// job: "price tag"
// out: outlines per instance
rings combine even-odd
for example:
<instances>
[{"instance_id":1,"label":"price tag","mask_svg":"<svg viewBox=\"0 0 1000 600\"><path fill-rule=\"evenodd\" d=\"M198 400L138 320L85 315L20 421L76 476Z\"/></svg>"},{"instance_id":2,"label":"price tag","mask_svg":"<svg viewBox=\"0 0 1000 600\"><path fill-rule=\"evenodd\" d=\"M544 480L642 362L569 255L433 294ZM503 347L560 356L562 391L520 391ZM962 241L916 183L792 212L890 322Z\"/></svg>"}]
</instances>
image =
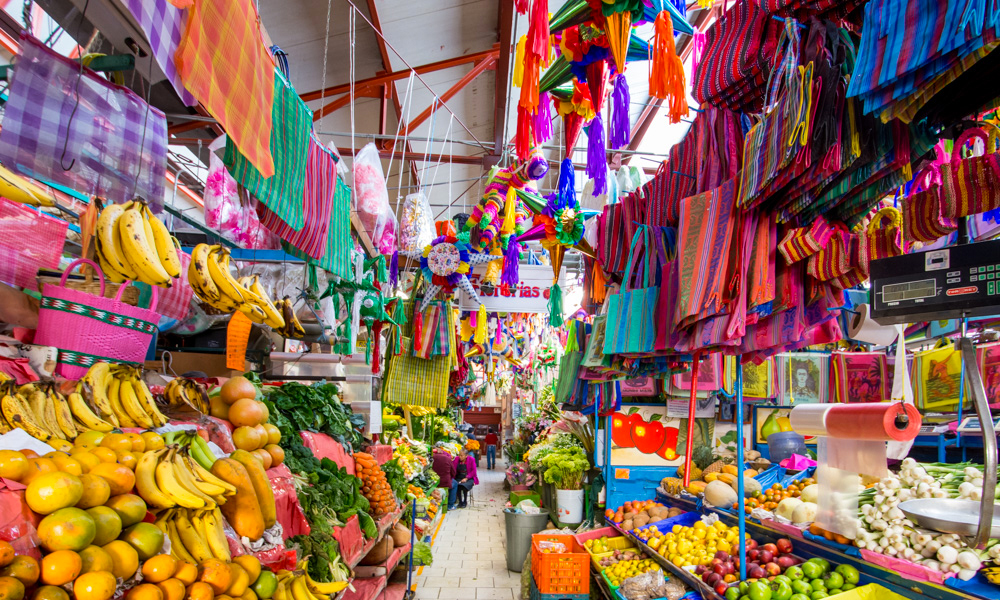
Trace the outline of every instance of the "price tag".
<instances>
[{"instance_id":1,"label":"price tag","mask_svg":"<svg viewBox=\"0 0 1000 600\"><path fill-rule=\"evenodd\" d=\"M245 364L246 354L252 323L248 317L241 312L238 311L233 313L227 329L226 364L229 369L241 371L245 370Z\"/></svg>"},{"instance_id":2,"label":"price tag","mask_svg":"<svg viewBox=\"0 0 1000 600\"><path fill-rule=\"evenodd\" d=\"M614 475L615 479L620 480L630 480L630 470L626 468L616 468Z\"/></svg>"}]
</instances>

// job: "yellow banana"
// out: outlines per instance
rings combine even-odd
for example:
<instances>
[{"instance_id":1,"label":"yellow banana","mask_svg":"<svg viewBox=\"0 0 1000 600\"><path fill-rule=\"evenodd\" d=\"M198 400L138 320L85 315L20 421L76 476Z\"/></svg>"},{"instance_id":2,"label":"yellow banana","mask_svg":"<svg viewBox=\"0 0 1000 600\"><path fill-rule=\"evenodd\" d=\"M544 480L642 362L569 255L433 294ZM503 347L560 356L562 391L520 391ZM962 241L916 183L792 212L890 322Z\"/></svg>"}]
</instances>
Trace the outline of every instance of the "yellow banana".
<instances>
[{"instance_id":1,"label":"yellow banana","mask_svg":"<svg viewBox=\"0 0 1000 600\"><path fill-rule=\"evenodd\" d=\"M176 504L172 497L162 491L157 484L156 475L157 466L167 452L166 447L157 450L144 453L138 462L135 469L136 481L136 487L142 497L149 506L156 508L175 508Z\"/></svg>"},{"instance_id":2,"label":"yellow banana","mask_svg":"<svg viewBox=\"0 0 1000 600\"><path fill-rule=\"evenodd\" d=\"M98 239L96 243L97 252L96 253L99 265L106 278L113 283L122 283L128 278L123 274L119 272L108 262L102 249L100 240Z\"/></svg>"},{"instance_id":3,"label":"yellow banana","mask_svg":"<svg viewBox=\"0 0 1000 600\"><path fill-rule=\"evenodd\" d=\"M0 166L0 195L15 202L36 206L55 206L55 200L51 193L27 179L16 174L4 167Z\"/></svg>"},{"instance_id":4,"label":"yellow banana","mask_svg":"<svg viewBox=\"0 0 1000 600\"><path fill-rule=\"evenodd\" d=\"M155 250L152 246L145 229L148 224L144 219L139 209L134 206L122 214L118 220L118 230L121 238L122 246L125 252L124 257L139 275L139 279L146 283L163 287L170 287L171 279L160 263Z\"/></svg>"},{"instance_id":5,"label":"yellow banana","mask_svg":"<svg viewBox=\"0 0 1000 600\"><path fill-rule=\"evenodd\" d=\"M112 204L104 208L98 218L96 228L98 247L109 265L118 273L129 279L136 279L137 274L125 258L118 230L118 220L132 202L125 204Z\"/></svg>"},{"instance_id":6,"label":"yellow banana","mask_svg":"<svg viewBox=\"0 0 1000 600\"><path fill-rule=\"evenodd\" d=\"M227 562L231 560L231 554L226 536L225 535L222 523L223 518L220 511L217 507L216 509L205 512L202 517L206 530L206 536L209 546L216 558Z\"/></svg>"},{"instance_id":7,"label":"yellow banana","mask_svg":"<svg viewBox=\"0 0 1000 600\"><path fill-rule=\"evenodd\" d=\"M163 222L158 219L152 212L146 204L143 208L146 220L150 226L153 243L161 264L166 272L170 277L175 278L180 275L181 264L179 258L173 239Z\"/></svg>"},{"instance_id":8,"label":"yellow banana","mask_svg":"<svg viewBox=\"0 0 1000 600\"><path fill-rule=\"evenodd\" d=\"M238 306L238 310L244 314L253 322L259 324L263 324L267 319L267 315L263 309L259 306L248 302L244 302Z\"/></svg>"},{"instance_id":9,"label":"yellow banana","mask_svg":"<svg viewBox=\"0 0 1000 600\"><path fill-rule=\"evenodd\" d=\"M211 560L214 556L209 548L207 541L203 539L188 517L187 511L179 510L175 513L173 521L177 529L179 535L186 549L196 560L196 564L200 564L207 560Z\"/></svg>"},{"instance_id":10,"label":"yellow banana","mask_svg":"<svg viewBox=\"0 0 1000 600\"><path fill-rule=\"evenodd\" d=\"M129 417L145 429L153 429L156 425L151 416L144 409L140 403L136 394L132 381L128 379L121 379L119 385L119 399L124 409L128 413Z\"/></svg>"},{"instance_id":11,"label":"yellow banana","mask_svg":"<svg viewBox=\"0 0 1000 600\"><path fill-rule=\"evenodd\" d=\"M200 509L206 507L203 499L191 493L178 482L175 466L173 462L173 456L176 450L171 448L165 457L161 458L156 466L156 473L155 478L158 488L170 497L177 505L185 508Z\"/></svg>"},{"instance_id":12,"label":"yellow banana","mask_svg":"<svg viewBox=\"0 0 1000 600\"><path fill-rule=\"evenodd\" d=\"M316 582L306 572L305 576L306 582L311 592L315 594L323 594L330 595L338 593L347 586L348 582L344 581L324 583Z\"/></svg>"},{"instance_id":13,"label":"yellow banana","mask_svg":"<svg viewBox=\"0 0 1000 600\"><path fill-rule=\"evenodd\" d=\"M173 472L176 480L184 490L193 496L201 500L204 506L210 508L215 508L217 504L214 499L200 490L192 477L191 472L182 458L182 450L178 450L169 455L174 467Z\"/></svg>"},{"instance_id":14,"label":"yellow banana","mask_svg":"<svg viewBox=\"0 0 1000 600\"><path fill-rule=\"evenodd\" d=\"M219 478L209 471L204 468L192 457L188 454L184 454L183 457L198 487L205 493L211 496L216 496L235 495L237 491L236 487Z\"/></svg>"},{"instance_id":15,"label":"yellow banana","mask_svg":"<svg viewBox=\"0 0 1000 600\"><path fill-rule=\"evenodd\" d=\"M25 430L31 436L43 442L49 442L57 439L49 432L39 424L27 403L16 395L7 393L0 400L0 410L7 421L11 426Z\"/></svg>"},{"instance_id":16,"label":"yellow banana","mask_svg":"<svg viewBox=\"0 0 1000 600\"><path fill-rule=\"evenodd\" d=\"M199 562L185 546L179 532L173 517L164 522L171 542L171 553L174 557L192 564L199 564Z\"/></svg>"},{"instance_id":17,"label":"yellow banana","mask_svg":"<svg viewBox=\"0 0 1000 600\"><path fill-rule=\"evenodd\" d=\"M304 577L298 576L291 579L290 589L293 600L314 600L314 599L309 590Z\"/></svg>"},{"instance_id":18,"label":"yellow banana","mask_svg":"<svg viewBox=\"0 0 1000 600\"><path fill-rule=\"evenodd\" d=\"M92 402L97 410L96 414L106 421L117 427L119 426L118 420L108 397L108 389L110 373L110 365L105 362L99 362L91 366L87 373L81 381L85 386L89 387Z\"/></svg>"},{"instance_id":19,"label":"yellow banana","mask_svg":"<svg viewBox=\"0 0 1000 600\"><path fill-rule=\"evenodd\" d=\"M213 281L216 285L223 296L227 296L238 305L244 303L249 295L249 291L244 288L234 279L229 270L229 254L220 248L210 252L208 259L208 269Z\"/></svg>"},{"instance_id":20,"label":"yellow banana","mask_svg":"<svg viewBox=\"0 0 1000 600\"><path fill-rule=\"evenodd\" d=\"M260 277L255 275L252 280L249 290L262 300L262 307L267 315L266 324L274 329L282 329L285 325L284 319L273 303L260 281Z\"/></svg>"},{"instance_id":21,"label":"yellow banana","mask_svg":"<svg viewBox=\"0 0 1000 600\"><path fill-rule=\"evenodd\" d=\"M21 387L18 393L26 399L26 403L36 418L36 420L45 430L49 432L57 439L65 439L63 434L60 429L56 417L54 405L48 401L45 393L35 387L33 383Z\"/></svg>"},{"instance_id":22,"label":"yellow banana","mask_svg":"<svg viewBox=\"0 0 1000 600\"><path fill-rule=\"evenodd\" d=\"M157 427L165 425L169 420L158 408L152 395L148 387L139 375L138 370L134 371L133 387L139 402L145 412L151 416Z\"/></svg>"},{"instance_id":23,"label":"yellow banana","mask_svg":"<svg viewBox=\"0 0 1000 600\"><path fill-rule=\"evenodd\" d=\"M130 416L123 406L120 397L120 390L121 382L116 376L111 376L108 381L107 395L113 411L121 427L139 427L139 424Z\"/></svg>"},{"instance_id":24,"label":"yellow banana","mask_svg":"<svg viewBox=\"0 0 1000 600\"><path fill-rule=\"evenodd\" d=\"M67 398L70 410L78 422L88 429L107 433L113 431L115 426L101 418L94 412L86 402L81 394L77 391L70 394Z\"/></svg>"},{"instance_id":25,"label":"yellow banana","mask_svg":"<svg viewBox=\"0 0 1000 600\"><path fill-rule=\"evenodd\" d=\"M224 487L217 485L213 482L208 481L201 477L196 471L197 462L188 454L178 453L187 470L191 476L191 480L195 487L203 494L212 498L216 505L227 490Z\"/></svg>"},{"instance_id":26,"label":"yellow banana","mask_svg":"<svg viewBox=\"0 0 1000 600\"><path fill-rule=\"evenodd\" d=\"M53 386L49 386L47 393L48 402L53 405L57 423L61 431L65 436L67 440L74 440L79 433L73 419L73 415L66 397L56 391Z\"/></svg>"},{"instance_id":27,"label":"yellow banana","mask_svg":"<svg viewBox=\"0 0 1000 600\"><path fill-rule=\"evenodd\" d=\"M277 587L273 596L273 600L292 600L290 592L288 588L290 578L287 576L283 578L279 573L278 577L279 581Z\"/></svg>"},{"instance_id":28,"label":"yellow banana","mask_svg":"<svg viewBox=\"0 0 1000 600\"><path fill-rule=\"evenodd\" d=\"M220 293L217 287L212 280L211 276L208 269L208 259L210 252L218 246L212 246L202 243L195 246L192 252L191 260L188 269L188 278L190 283L204 300L210 303L214 300L219 298Z\"/></svg>"}]
</instances>

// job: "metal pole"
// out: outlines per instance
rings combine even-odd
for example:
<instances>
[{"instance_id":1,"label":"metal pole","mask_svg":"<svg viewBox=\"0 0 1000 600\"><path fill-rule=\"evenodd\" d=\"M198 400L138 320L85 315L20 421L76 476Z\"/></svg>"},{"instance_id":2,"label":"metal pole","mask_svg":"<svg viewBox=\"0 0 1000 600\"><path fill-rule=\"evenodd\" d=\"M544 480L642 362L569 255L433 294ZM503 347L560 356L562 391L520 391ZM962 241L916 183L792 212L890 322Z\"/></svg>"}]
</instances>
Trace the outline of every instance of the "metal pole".
<instances>
[{"instance_id":1,"label":"metal pole","mask_svg":"<svg viewBox=\"0 0 1000 600\"><path fill-rule=\"evenodd\" d=\"M742 355L737 356L735 387L737 435L738 505L739 548L740 554L740 581L746 580L746 559L745 526L746 521L744 489L744 473L745 469L744 458L744 436L743 417L744 413L743 398L743 378Z\"/></svg>"},{"instance_id":2,"label":"metal pole","mask_svg":"<svg viewBox=\"0 0 1000 600\"><path fill-rule=\"evenodd\" d=\"M685 488L690 485L693 444L694 427L697 399L697 387L700 358L701 358L701 351L697 351L694 355L693 360L691 380L691 389L690 393L686 439L685 461L685 470L683 482Z\"/></svg>"},{"instance_id":3,"label":"metal pole","mask_svg":"<svg viewBox=\"0 0 1000 600\"><path fill-rule=\"evenodd\" d=\"M413 593L412 586L413 560L415 544L416 499L413 499L411 503L411 547L408 560L407 587L407 595Z\"/></svg>"}]
</instances>

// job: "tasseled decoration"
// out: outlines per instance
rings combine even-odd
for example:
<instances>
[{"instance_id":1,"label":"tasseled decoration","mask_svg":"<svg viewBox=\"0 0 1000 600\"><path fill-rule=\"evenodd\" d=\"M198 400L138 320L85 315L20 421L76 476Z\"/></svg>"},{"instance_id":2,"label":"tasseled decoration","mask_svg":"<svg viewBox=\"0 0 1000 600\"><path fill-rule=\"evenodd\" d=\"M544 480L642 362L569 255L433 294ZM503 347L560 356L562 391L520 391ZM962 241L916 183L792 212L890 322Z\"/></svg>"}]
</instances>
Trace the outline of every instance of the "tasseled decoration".
<instances>
[{"instance_id":1,"label":"tasseled decoration","mask_svg":"<svg viewBox=\"0 0 1000 600\"><path fill-rule=\"evenodd\" d=\"M371 359L372 375L378 375L381 369L380 359L381 353L378 347L383 322L376 320L374 323L369 336L370 340L374 340L375 347Z\"/></svg>"},{"instance_id":2,"label":"tasseled decoration","mask_svg":"<svg viewBox=\"0 0 1000 600\"><path fill-rule=\"evenodd\" d=\"M539 144L549 141L553 135L552 126L552 120L551 103L548 92L542 92L539 98L537 110L533 119L533 127L534 141Z\"/></svg>"},{"instance_id":3,"label":"tasseled decoration","mask_svg":"<svg viewBox=\"0 0 1000 600\"><path fill-rule=\"evenodd\" d=\"M649 86L650 95L667 101L667 115L671 123L678 123L682 117L689 115L685 88L685 77L682 62L676 53L672 21L669 11L661 11L654 23L654 35L650 50L651 58L651 70Z\"/></svg>"},{"instance_id":4,"label":"tasseled decoration","mask_svg":"<svg viewBox=\"0 0 1000 600\"><path fill-rule=\"evenodd\" d=\"M575 174L573 165L571 159L567 157L562 162L560 166L558 185L558 195L560 207L570 206L576 198L575 185Z\"/></svg>"},{"instance_id":5,"label":"tasseled decoration","mask_svg":"<svg viewBox=\"0 0 1000 600\"><path fill-rule=\"evenodd\" d=\"M501 284L511 287L515 287L519 280L519 244L515 236L512 235L508 241L507 249L504 256L503 269L501 276Z\"/></svg>"},{"instance_id":6,"label":"tasseled decoration","mask_svg":"<svg viewBox=\"0 0 1000 600\"><path fill-rule=\"evenodd\" d=\"M607 158L601 113L597 112L588 128L587 175L594 180L594 187L593 194L597 196L607 192Z\"/></svg>"},{"instance_id":7,"label":"tasseled decoration","mask_svg":"<svg viewBox=\"0 0 1000 600\"><path fill-rule=\"evenodd\" d=\"M529 6L529 0L515 0L515 5L516 9L519 14L523 15L527 14Z\"/></svg>"},{"instance_id":8,"label":"tasseled decoration","mask_svg":"<svg viewBox=\"0 0 1000 600\"><path fill-rule=\"evenodd\" d=\"M600 265L595 261L592 273L592 286L591 295L593 302L600 304L604 302L606 295L606 282L603 271Z\"/></svg>"},{"instance_id":9,"label":"tasseled decoration","mask_svg":"<svg viewBox=\"0 0 1000 600\"><path fill-rule=\"evenodd\" d=\"M541 59L543 63L547 63L550 52L550 38L549 25L548 0L535 0L532 8L526 49L526 53L533 54Z\"/></svg>"},{"instance_id":10,"label":"tasseled decoration","mask_svg":"<svg viewBox=\"0 0 1000 600\"><path fill-rule=\"evenodd\" d=\"M423 319L421 311L417 310L415 312L413 328L413 353L416 354L420 352L420 348L423 329Z\"/></svg>"},{"instance_id":11,"label":"tasseled decoration","mask_svg":"<svg viewBox=\"0 0 1000 600\"><path fill-rule=\"evenodd\" d=\"M620 149L630 144L630 120L629 116L630 94L626 78L622 75L617 75L612 92L611 117L608 125L609 133L609 144L612 149Z\"/></svg>"},{"instance_id":12,"label":"tasseled decoration","mask_svg":"<svg viewBox=\"0 0 1000 600\"><path fill-rule=\"evenodd\" d=\"M474 335L474 342L477 344L482 344L486 341L487 329L487 312L484 304L480 304L476 317L476 323Z\"/></svg>"},{"instance_id":13,"label":"tasseled decoration","mask_svg":"<svg viewBox=\"0 0 1000 600\"><path fill-rule=\"evenodd\" d=\"M516 211L517 197L516 190L512 187L508 189L505 201L502 224L500 230L502 235L508 237L514 232L516 225Z\"/></svg>"},{"instance_id":14,"label":"tasseled decoration","mask_svg":"<svg viewBox=\"0 0 1000 600\"><path fill-rule=\"evenodd\" d=\"M525 50L527 36L522 36L518 41L515 48L514 69L512 73L512 82L515 87L521 87L523 82Z\"/></svg>"},{"instance_id":15,"label":"tasseled decoration","mask_svg":"<svg viewBox=\"0 0 1000 600\"><path fill-rule=\"evenodd\" d=\"M532 116L528 109L523 106L519 106L517 110L517 123L515 139L515 153L520 157L524 157L528 156L533 145L532 136Z\"/></svg>"},{"instance_id":16,"label":"tasseled decoration","mask_svg":"<svg viewBox=\"0 0 1000 600\"><path fill-rule=\"evenodd\" d=\"M365 351L365 357L366 363L372 363L372 354L371 337L370 335L366 338Z\"/></svg>"},{"instance_id":17,"label":"tasseled decoration","mask_svg":"<svg viewBox=\"0 0 1000 600\"><path fill-rule=\"evenodd\" d=\"M389 281L390 285L393 289L397 286L398 280L398 251L394 251L391 257L389 267Z\"/></svg>"},{"instance_id":18,"label":"tasseled decoration","mask_svg":"<svg viewBox=\"0 0 1000 600\"><path fill-rule=\"evenodd\" d=\"M558 283L555 283L550 290L550 298L547 306L549 311L549 325L553 327L560 327L564 324L562 292Z\"/></svg>"}]
</instances>

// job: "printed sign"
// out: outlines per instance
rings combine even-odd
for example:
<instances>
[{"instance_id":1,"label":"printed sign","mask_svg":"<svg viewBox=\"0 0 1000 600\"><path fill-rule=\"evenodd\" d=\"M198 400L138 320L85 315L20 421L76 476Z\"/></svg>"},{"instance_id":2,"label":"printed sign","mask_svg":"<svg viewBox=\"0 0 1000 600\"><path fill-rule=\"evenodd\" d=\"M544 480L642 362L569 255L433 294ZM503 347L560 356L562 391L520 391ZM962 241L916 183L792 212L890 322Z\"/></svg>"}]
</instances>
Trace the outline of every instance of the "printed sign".
<instances>
[{"instance_id":1,"label":"printed sign","mask_svg":"<svg viewBox=\"0 0 1000 600\"><path fill-rule=\"evenodd\" d=\"M548 313L549 291L553 283L552 267L548 265L519 265L519 280L518 285L502 292L500 285L484 291L479 282L486 270L486 265L478 265L468 277L486 310L492 312ZM478 305L471 301L463 291L456 289L456 295L459 299L459 309L465 311L478 310ZM565 300L568 290L564 274L559 281ZM566 310L573 308L565 305Z\"/></svg>"}]
</instances>

